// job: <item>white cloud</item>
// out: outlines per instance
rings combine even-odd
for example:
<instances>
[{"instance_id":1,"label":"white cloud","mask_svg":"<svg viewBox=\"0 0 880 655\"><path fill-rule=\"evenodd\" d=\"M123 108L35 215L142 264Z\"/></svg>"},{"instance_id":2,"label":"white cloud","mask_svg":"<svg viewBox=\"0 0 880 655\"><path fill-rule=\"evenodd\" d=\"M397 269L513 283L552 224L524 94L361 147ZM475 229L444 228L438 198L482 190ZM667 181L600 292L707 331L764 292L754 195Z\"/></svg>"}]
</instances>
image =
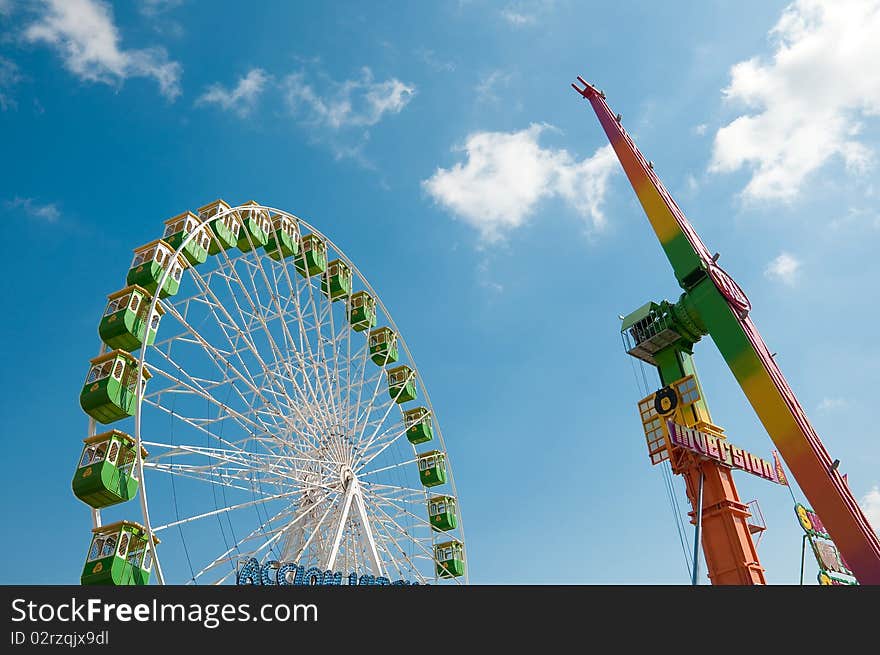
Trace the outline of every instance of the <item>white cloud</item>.
<instances>
[{"instance_id":1,"label":"white cloud","mask_svg":"<svg viewBox=\"0 0 880 655\"><path fill-rule=\"evenodd\" d=\"M450 169L438 168L430 178L421 183L433 199L479 231L482 240L492 242L502 238L505 233L522 225L543 199L560 197L596 230L601 229L606 221L602 208L608 177L619 166L610 145L599 148L593 156L578 162L564 149L543 148L538 143L541 133L550 126L533 123L529 128L516 132L480 132L469 135L464 145L455 149L465 153L466 161L454 164Z\"/></svg>"},{"instance_id":2,"label":"white cloud","mask_svg":"<svg viewBox=\"0 0 880 655\"><path fill-rule=\"evenodd\" d=\"M702 136L706 134L708 129L708 125L704 123L697 125L693 128L694 133L699 136Z\"/></svg>"},{"instance_id":3,"label":"white cloud","mask_svg":"<svg viewBox=\"0 0 880 655\"><path fill-rule=\"evenodd\" d=\"M414 51L414 54L433 70L437 72L454 72L456 68L455 64L451 61L447 61L439 57L434 50L421 48Z\"/></svg>"},{"instance_id":4,"label":"white cloud","mask_svg":"<svg viewBox=\"0 0 880 655\"><path fill-rule=\"evenodd\" d=\"M495 70L490 73L479 81L475 88L477 100L481 102L498 102L500 99L496 92L496 88L508 86L513 77L513 73L509 73L499 70Z\"/></svg>"},{"instance_id":5,"label":"white cloud","mask_svg":"<svg viewBox=\"0 0 880 655\"><path fill-rule=\"evenodd\" d=\"M60 212L54 203L50 203L42 205L37 203L31 198L27 198L15 197L13 200L5 202L6 207L10 209L22 209L27 215L38 218L50 223L55 223L60 217Z\"/></svg>"},{"instance_id":6,"label":"white cloud","mask_svg":"<svg viewBox=\"0 0 880 655\"><path fill-rule=\"evenodd\" d=\"M359 78L338 82L327 80L326 89L323 93L316 91L315 86L306 81L306 73L300 72L289 75L283 82L288 107L294 115L301 117L307 123L336 130L348 127L360 127L376 125L386 114L396 114L403 110L417 92L414 86L406 84L395 78L391 78L382 82L375 82L370 68L364 67Z\"/></svg>"},{"instance_id":7,"label":"white cloud","mask_svg":"<svg viewBox=\"0 0 880 655\"><path fill-rule=\"evenodd\" d=\"M162 94L172 100L180 94L179 80L182 68L178 62L169 61L165 50L159 47L136 50L124 50L120 48L118 29L114 23L110 7L99 0L46 0L41 17L25 29L23 38L32 43L45 43L55 48L63 59L66 68L82 80L112 84L120 83L129 77L153 77L158 83Z\"/></svg>"},{"instance_id":8,"label":"white cloud","mask_svg":"<svg viewBox=\"0 0 880 655\"><path fill-rule=\"evenodd\" d=\"M196 105L215 104L228 111L232 111L241 117L247 116L255 107L258 98L263 91L270 77L263 69L255 68L248 72L246 76L240 77L234 89L229 90L218 83L210 86L196 101Z\"/></svg>"},{"instance_id":9,"label":"white cloud","mask_svg":"<svg viewBox=\"0 0 880 655\"><path fill-rule=\"evenodd\" d=\"M11 14L12 10L12 0L0 0L0 15L5 16Z\"/></svg>"},{"instance_id":10,"label":"white cloud","mask_svg":"<svg viewBox=\"0 0 880 655\"><path fill-rule=\"evenodd\" d=\"M9 95L9 91L22 79L18 67L13 61L0 56L0 110L5 111L10 108L16 108L17 104L14 98Z\"/></svg>"},{"instance_id":11,"label":"white cloud","mask_svg":"<svg viewBox=\"0 0 880 655\"><path fill-rule=\"evenodd\" d=\"M710 171L725 173L745 167L751 171L751 177L743 192L745 199L774 199L788 201L796 197L809 175L836 157L842 160L850 172L864 172L871 164L874 154L857 139L861 127L860 120L880 114L880 25L880 0L797 0L786 8L770 33L777 43L771 62L763 62L756 57L732 66L730 84L723 92L727 100L744 104L752 112L739 116L716 133Z\"/></svg>"},{"instance_id":12,"label":"white cloud","mask_svg":"<svg viewBox=\"0 0 880 655\"><path fill-rule=\"evenodd\" d=\"M176 8L182 4L184 0L140 0L140 12L144 15L150 17L156 16Z\"/></svg>"},{"instance_id":13,"label":"white cloud","mask_svg":"<svg viewBox=\"0 0 880 655\"><path fill-rule=\"evenodd\" d=\"M850 401L844 398L834 397L824 397L820 402L817 408L818 411L825 412L846 408L850 405Z\"/></svg>"},{"instance_id":14,"label":"white cloud","mask_svg":"<svg viewBox=\"0 0 880 655\"><path fill-rule=\"evenodd\" d=\"M793 256L785 252L783 252L769 263L764 272L766 277L778 280L789 286L795 285L801 269L801 262Z\"/></svg>"},{"instance_id":15,"label":"white cloud","mask_svg":"<svg viewBox=\"0 0 880 655\"><path fill-rule=\"evenodd\" d=\"M880 536L880 488L876 484L862 499L860 505L874 530Z\"/></svg>"},{"instance_id":16,"label":"white cloud","mask_svg":"<svg viewBox=\"0 0 880 655\"><path fill-rule=\"evenodd\" d=\"M507 21L513 25L520 26L534 23L536 19L534 15L517 12L509 8L505 8L501 13L502 17Z\"/></svg>"}]
</instances>

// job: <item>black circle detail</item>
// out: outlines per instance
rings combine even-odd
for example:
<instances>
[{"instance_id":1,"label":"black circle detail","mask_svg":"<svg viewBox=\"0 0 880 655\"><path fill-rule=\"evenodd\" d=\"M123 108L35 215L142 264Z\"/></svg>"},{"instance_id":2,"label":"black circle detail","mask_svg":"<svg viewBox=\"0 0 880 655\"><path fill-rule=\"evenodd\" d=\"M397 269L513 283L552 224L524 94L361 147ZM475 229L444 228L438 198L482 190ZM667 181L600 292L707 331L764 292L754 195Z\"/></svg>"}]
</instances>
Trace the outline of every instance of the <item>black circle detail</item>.
<instances>
[{"instance_id":1,"label":"black circle detail","mask_svg":"<svg viewBox=\"0 0 880 655\"><path fill-rule=\"evenodd\" d=\"M663 415L667 415L674 412L678 404L678 396L672 387L668 386L656 392L654 400L654 407L658 414Z\"/></svg>"}]
</instances>

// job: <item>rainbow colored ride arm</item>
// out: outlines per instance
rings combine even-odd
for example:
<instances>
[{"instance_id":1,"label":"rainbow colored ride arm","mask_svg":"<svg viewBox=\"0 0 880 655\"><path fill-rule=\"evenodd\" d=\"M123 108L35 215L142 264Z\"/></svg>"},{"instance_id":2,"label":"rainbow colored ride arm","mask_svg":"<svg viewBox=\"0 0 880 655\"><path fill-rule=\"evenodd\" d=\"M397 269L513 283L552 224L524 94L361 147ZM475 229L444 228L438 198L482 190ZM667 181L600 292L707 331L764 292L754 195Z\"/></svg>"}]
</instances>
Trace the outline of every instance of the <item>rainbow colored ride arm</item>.
<instances>
[{"instance_id":1,"label":"rainbow colored ride arm","mask_svg":"<svg viewBox=\"0 0 880 655\"><path fill-rule=\"evenodd\" d=\"M862 584L880 584L880 541L826 450L749 316L750 304L742 290L719 266L632 140L606 102L605 95L578 76L583 88L571 84L577 92L590 102L672 266L679 283L694 302L706 328L812 507L818 513L850 568Z\"/></svg>"}]
</instances>

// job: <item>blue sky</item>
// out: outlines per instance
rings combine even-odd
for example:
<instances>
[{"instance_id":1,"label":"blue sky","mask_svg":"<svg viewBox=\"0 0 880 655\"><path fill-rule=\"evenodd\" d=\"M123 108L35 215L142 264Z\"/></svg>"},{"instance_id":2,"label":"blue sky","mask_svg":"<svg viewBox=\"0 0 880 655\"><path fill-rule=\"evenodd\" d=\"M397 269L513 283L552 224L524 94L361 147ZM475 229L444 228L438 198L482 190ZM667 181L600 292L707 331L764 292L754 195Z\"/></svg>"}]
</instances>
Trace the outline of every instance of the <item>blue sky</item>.
<instances>
[{"instance_id":1,"label":"blue sky","mask_svg":"<svg viewBox=\"0 0 880 655\"><path fill-rule=\"evenodd\" d=\"M750 296L756 324L875 527L880 527L880 450L876 438L876 372L880 367L876 279L880 279L877 156L880 141L879 2L694 2L454 1L433 3L201 3L179 0L33 2L0 0L0 211L7 228L3 385L3 431L12 464L3 478L5 583L76 583L89 537L89 513L68 486L87 426L77 398L88 361L98 350L96 328L107 294L117 289L135 247L157 237L163 220L221 196L234 204L251 199L301 215L336 241L378 291L411 347L442 423L466 523L472 583L687 583L689 579L660 470L650 467L634 403L645 394L620 343L618 314L679 293L671 270L590 109L568 86L578 73L599 86L707 244ZM758 549L770 583L798 583L801 535L787 490L743 474L736 479L743 500L759 499L768 527ZM773 446L709 340L697 349L697 361L713 416L736 444L767 457ZM53 549L20 550L21 536L51 535ZM807 581L814 583L816 570L808 556Z\"/></svg>"}]
</instances>

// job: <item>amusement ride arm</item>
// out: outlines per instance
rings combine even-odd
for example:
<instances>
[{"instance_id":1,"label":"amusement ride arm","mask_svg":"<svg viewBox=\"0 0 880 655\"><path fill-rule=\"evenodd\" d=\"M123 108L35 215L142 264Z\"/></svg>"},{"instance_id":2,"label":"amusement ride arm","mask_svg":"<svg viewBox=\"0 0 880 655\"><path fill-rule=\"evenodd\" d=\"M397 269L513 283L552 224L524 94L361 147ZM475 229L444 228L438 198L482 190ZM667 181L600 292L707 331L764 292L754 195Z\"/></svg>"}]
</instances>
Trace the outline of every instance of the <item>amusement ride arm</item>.
<instances>
[{"instance_id":1,"label":"amusement ride arm","mask_svg":"<svg viewBox=\"0 0 880 655\"><path fill-rule=\"evenodd\" d=\"M880 584L880 541L825 448L749 316L750 304L744 292L719 266L653 170L622 126L619 114L615 116L606 102L604 94L578 76L583 89L572 83L573 88L590 102L672 266L679 283L692 298L709 333L812 507L818 514L851 570L862 584Z\"/></svg>"}]
</instances>

